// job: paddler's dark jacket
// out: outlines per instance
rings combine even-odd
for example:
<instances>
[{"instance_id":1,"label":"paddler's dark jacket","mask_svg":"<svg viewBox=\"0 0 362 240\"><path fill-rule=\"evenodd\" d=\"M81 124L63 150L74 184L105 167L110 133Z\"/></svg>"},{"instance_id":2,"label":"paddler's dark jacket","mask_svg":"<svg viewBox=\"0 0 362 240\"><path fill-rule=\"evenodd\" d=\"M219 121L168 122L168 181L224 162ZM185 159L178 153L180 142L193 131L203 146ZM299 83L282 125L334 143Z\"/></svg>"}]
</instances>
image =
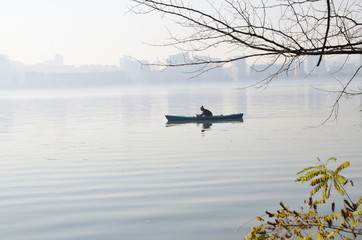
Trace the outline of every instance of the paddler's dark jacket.
<instances>
[{"instance_id":1,"label":"paddler's dark jacket","mask_svg":"<svg viewBox=\"0 0 362 240\"><path fill-rule=\"evenodd\" d=\"M202 117L207 116L213 116L212 112L209 110L204 108L200 109L202 110L202 113L198 116Z\"/></svg>"}]
</instances>

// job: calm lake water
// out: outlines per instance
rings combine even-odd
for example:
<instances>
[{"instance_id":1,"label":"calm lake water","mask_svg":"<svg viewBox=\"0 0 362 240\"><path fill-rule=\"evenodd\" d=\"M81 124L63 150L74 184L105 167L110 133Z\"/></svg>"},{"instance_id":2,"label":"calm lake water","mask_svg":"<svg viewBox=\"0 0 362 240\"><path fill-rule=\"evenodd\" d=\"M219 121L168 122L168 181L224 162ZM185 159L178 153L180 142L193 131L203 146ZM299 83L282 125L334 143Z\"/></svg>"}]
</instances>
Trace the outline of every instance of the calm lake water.
<instances>
[{"instance_id":1,"label":"calm lake water","mask_svg":"<svg viewBox=\"0 0 362 240\"><path fill-rule=\"evenodd\" d=\"M299 170L316 163L316 158L326 159L334 155L341 161L350 161L352 167L345 170L345 175L354 180L356 187L351 189L352 196L361 196L362 182L362 126L361 97L342 100L338 120L319 126L329 115L330 107L335 99L334 95L314 89L315 85L299 82L299 84L275 84L262 91L253 88L245 89L238 87L218 87L98 89L44 90L0 90L0 239L13 240L97 240L101 239L158 240L242 239L252 226L256 224L255 217L278 208L281 200L291 206L299 207L309 191L308 186L293 182ZM244 122L215 123L211 125L195 124L167 124L164 114L191 115L198 114L201 104L216 114L244 112Z\"/></svg>"}]
</instances>

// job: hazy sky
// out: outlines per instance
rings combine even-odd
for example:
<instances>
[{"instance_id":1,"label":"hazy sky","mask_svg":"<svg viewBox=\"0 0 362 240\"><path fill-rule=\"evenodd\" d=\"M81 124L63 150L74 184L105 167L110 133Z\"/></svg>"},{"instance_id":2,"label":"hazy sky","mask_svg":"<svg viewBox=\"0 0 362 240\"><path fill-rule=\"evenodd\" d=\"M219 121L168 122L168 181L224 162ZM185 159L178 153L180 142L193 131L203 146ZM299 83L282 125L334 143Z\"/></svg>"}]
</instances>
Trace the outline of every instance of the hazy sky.
<instances>
[{"instance_id":1,"label":"hazy sky","mask_svg":"<svg viewBox=\"0 0 362 240\"><path fill-rule=\"evenodd\" d=\"M126 0L0 0L0 54L5 54L12 60L19 61L29 64L42 62L52 58L56 54L63 55L65 64L77 65L86 64L118 64L120 56L131 55L139 59L145 59L154 60L158 57L164 57L177 51L168 52L167 49L148 46L146 43L166 42L167 34L165 26L165 19L150 15L143 16L130 13L126 15L130 2Z\"/></svg>"},{"instance_id":2,"label":"hazy sky","mask_svg":"<svg viewBox=\"0 0 362 240\"><path fill-rule=\"evenodd\" d=\"M168 34L166 26L174 32L180 33L179 29L175 29L175 25L170 23L169 18L161 18L158 13L143 15L136 15L132 13L127 13L130 0L0 0L0 54L7 55L9 59L29 64L39 63L52 58L57 54L63 55L65 64L75 65L92 64L119 64L120 56L129 55L141 60L148 60L165 59L169 55L179 52L174 48L156 47L145 44L161 44L167 42ZM202 1L184 0L192 2L192 5L204 10L211 6L209 1ZM215 49L216 57L221 55L230 54L230 49L225 50ZM213 5L221 1L213 0Z\"/></svg>"}]
</instances>

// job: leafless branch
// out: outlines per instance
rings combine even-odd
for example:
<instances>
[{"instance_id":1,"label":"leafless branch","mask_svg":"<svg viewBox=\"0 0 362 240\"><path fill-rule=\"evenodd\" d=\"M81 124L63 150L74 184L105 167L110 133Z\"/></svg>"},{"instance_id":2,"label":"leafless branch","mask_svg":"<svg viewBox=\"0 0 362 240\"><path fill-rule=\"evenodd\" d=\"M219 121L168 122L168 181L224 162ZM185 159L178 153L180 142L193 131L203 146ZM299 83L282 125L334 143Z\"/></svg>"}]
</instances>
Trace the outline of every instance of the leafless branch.
<instances>
[{"instance_id":1,"label":"leafless branch","mask_svg":"<svg viewBox=\"0 0 362 240\"><path fill-rule=\"evenodd\" d=\"M266 78L256 84L267 84L281 74L293 71L296 64L302 62L306 56L315 56L319 57L315 67L319 67L323 59L327 56L334 56L338 55L349 56L362 54L362 0L339 1L335 0L288 0L282 1L220 0L220 6L211 1L208 8L202 9L195 8L181 0L130 0L134 3L130 10L137 14L145 14L153 12L157 12L164 16L169 16L179 26L188 30L186 34L181 36L170 32L171 40L163 46L173 46L183 52L192 53L204 53L213 48L227 47L242 52L242 57L236 57L224 56L219 59L211 58L193 58L181 63L168 62L164 63L155 63L154 65L169 67L198 66L201 73L241 59L269 59L269 67L277 63L279 67L269 74ZM328 120L337 113L341 96L352 93L346 89L354 79L362 67L357 67L355 72L347 84L342 86L337 97Z\"/></svg>"}]
</instances>

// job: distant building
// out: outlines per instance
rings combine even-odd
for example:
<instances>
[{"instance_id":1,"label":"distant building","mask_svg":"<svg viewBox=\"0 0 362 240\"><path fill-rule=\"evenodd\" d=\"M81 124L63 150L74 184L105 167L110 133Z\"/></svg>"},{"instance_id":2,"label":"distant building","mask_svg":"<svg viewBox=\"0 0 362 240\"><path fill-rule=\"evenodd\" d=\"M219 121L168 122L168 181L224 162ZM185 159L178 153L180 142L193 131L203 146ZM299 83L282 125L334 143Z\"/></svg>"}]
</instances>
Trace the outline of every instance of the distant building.
<instances>
[{"instance_id":1,"label":"distant building","mask_svg":"<svg viewBox=\"0 0 362 240\"><path fill-rule=\"evenodd\" d=\"M143 82L147 80L147 77L150 72L150 68L147 61L144 61L140 62L136 60L129 56L123 56L120 60L120 69L124 71L128 76L130 81L134 83L139 83Z\"/></svg>"},{"instance_id":2,"label":"distant building","mask_svg":"<svg viewBox=\"0 0 362 240\"><path fill-rule=\"evenodd\" d=\"M11 87L12 83L12 69L11 64L6 55L0 55L0 88L9 87Z\"/></svg>"},{"instance_id":3,"label":"distant building","mask_svg":"<svg viewBox=\"0 0 362 240\"><path fill-rule=\"evenodd\" d=\"M47 60L43 63L46 65L55 66L60 66L64 65L63 58L63 56L59 54L55 55L53 59Z\"/></svg>"},{"instance_id":4,"label":"distant building","mask_svg":"<svg viewBox=\"0 0 362 240\"><path fill-rule=\"evenodd\" d=\"M191 62L191 60L188 54L186 53L178 53L180 54L170 55L168 58L167 62L170 64L180 64L187 63Z\"/></svg>"},{"instance_id":5,"label":"distant building","mask_svg":"<svg viewBox=\"0 0 362 240\"><path fill-rule=\"evenodd\" d=\"M307 61L307 72L308 74L317 75L319 76L327 73L327 69L326 62L323 58L319 66L317 66L318 62L320 58L320 56L316 55L314 56L308 56Z\"/></svg>"},{"instance_id":6,"label":"distant building","mask_svg":"<svg viewBox=\"0 0 362 240\"><path fill-rule=\"evenodd\" d=\"M218 66L211 62L217 62L221 60L217 58L211 58L208 56L202 56L196 55L191 58L187 53L179 53L181 54L171 55L167 60L167 64L171 64L175 67L169 66L160 72L158 82L168 83L201 83L220 82L231 81L231 78L226 73L224 68ZM177 65L185 64L182 66L177 66Z\"/></svg>"},{"instance_id":7,"label":"distant building","mask_svg":"<svg viewBox=\"0 0 362 240\"><path fill-rule=\"evenodd\" d=\"M248 70L247 67L246 61L245 59L242 59L235 61L231 63L231 76L234 81L243 81L248 76L247 71Z\"/></svg>"},{"instance_id":8,"label":"distant building","mask_svg":"<svg viewBox=\"0 0 362 240\"><path fill-rule=\"evenodd\" d=\"M294 75L297 77L304 77L306 72L305 71L305 65L304 61L301 61L294 64Z\"/></svg>"}]
</instances>

